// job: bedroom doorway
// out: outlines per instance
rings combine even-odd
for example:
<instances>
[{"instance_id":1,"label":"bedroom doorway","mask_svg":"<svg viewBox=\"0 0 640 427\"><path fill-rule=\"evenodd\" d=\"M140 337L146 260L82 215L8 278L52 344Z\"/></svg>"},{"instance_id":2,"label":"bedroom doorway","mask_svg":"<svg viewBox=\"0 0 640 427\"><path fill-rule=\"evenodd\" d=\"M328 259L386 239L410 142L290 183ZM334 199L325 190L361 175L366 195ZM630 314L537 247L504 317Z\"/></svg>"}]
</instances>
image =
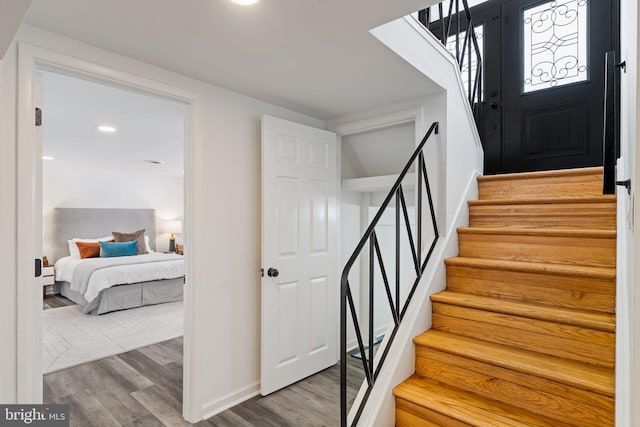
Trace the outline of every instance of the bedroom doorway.
<instances>
[{"instance_id":1,"label":"bedroom doorway","mask_svg":"<svg viewBox=\"0 0 640 427\"><path fill-rule=\"evenodd\" d=\"M79 365L99 371L110 365L91 363L116 358L121 354L170 340L179 346L184 332L183 289L185 280L182 226L184 219L184 150L186 106L177 102L53 71L39 70L36 75L35 98L42 115L36 134L42 145L41 175L36 184L42 220L41 228L36 225L36 233L42 236L43 344L44 403L64 403L75 395L61 396L54 388ZM86 382L81 393L92 394L101 405L100 386ZM164 352L174 364L182 365L182 352ZM131 421L131 414L121 414L121 425ZM115 379L121 374L116 370L110 373Z\"/></svg>"},{"instance_id":2,"label":"bedroom doorway","mask_svg":"<svg viewBox=\"0 0 640 427\"><path fill-rule=\"evenodd\" d=\"M184 219L184 150L186 106L181 103L53 71L39 70L36 75L35 98L42 115L36 134L42 145L41 175L36 184L43 224L34 231L42 236L43 344L43 403L65 403L80 396L57 391L59 384L78 377L76 370L101 372L117 380L123 373L111 367L126 363L131 354L157 361L142 349L158 343L171 344L163 352L163 361L171 360L171 368L182 365L182 337L184 333L183 291L185 270L182 227ZM90 395L116 417L119 424L127 424L141 415L112 411L108 399L101 399L101 385L82 380L81 393ZM167 368L159 363L153 370L160 371Z\"/></svg>"},{"instance_id":3,"label":"bedroom doorway","mask_svg":"<svg viewBox=\"0 0 640 427\"><path fill-rule=\"evenodd\" d=\"M48 261L53 265L61 249L71 256L69 244L64 248L63 240L85 239L74 234L91 235L88 244L98 243L98 254L107 251L112 259L163 255L171 249L170 257L183 263L181 276L173 277L175 286L146 286L169 281L169 277L158 276L165 267L152 269L157 276L146 280L133 271L130 282L99 288L109 281L102 278L96 291L103 296L92 306L84 306L71 298L88 323L98 324L111 313L123 317L119 326L110 325L102 331L124 329L140 320L139 315L131 316L136 304L146 311L177 303L176 288L184 291L184 308L175 311L169 324L183 323L183 338L166 341L157 337L133 346L138 347L160 341L149 353L164 353L173 384L170 395L177 410L188 420L195 421L201 416L193 403L196 397L193 370L193 299L190 280L194 267L191 257L193 212L193 152L196 132L195 113L198 102L194 94L176 87L48 50L22 44L19 52L18 127L18 166L21 170L18 186L18 233L23 237L16 251L18 264L18 282L36 285L19 287L17 296L18 328L21 338L17 344L18 361L17 372L19 400L36 403L43 401L43 313L44 293L53 294L59 291L59 283L42 285L48 281L56 281L56 268L45 268L41 263L44 250L49 252ZM72 124L61 124L72 131L64 138L75 139L99 154L92 161L101 161L118 172L144 174L144 167L176 166L171 161L143 155L145 144L160 146L158 134L152 142L132 130L131 122L143 122L154 112L154 104L170 105L180 114L179 147L179 168L171 173L158 173L150 180L160 184L153 189L147 186L147 192L175 196L163 207L134 205L115 207L95 205L117 193L131 193L133 185L131 177L114 179L116 186L84 191L95 204L87 208L79 207L76 196L63 197L66 212L53 214L49 219L58 229L47 234L43 211L43 190L52 193L65 191L65 183L76 190L73 195L83 194L80 188L104 179L99 172L91 171L91 159L75 166L58 162L58 178L42 186L44 163L72 157L81 151L77 146L60 151L58 156L43 152L43 141L56 131L47 128L46 91L47 78L68 79L87 85L100 85L146 99L147 104L138 106L143 111L122 126L96 121L84 124L94 131L112 135L133 133L131 143L120 149L114 148L113 142L90 141L74 128L89 113L84 110L70 115ZM62 98L71 99L90 91L86 87L62 89ZM155 124L161 135L177 134L166 130L170 120L160 119ZM105 290L130 286L125 292L105 296ZM89 226L83 230L77 229L65 238L65 226ZM123 371L103 379L110 381L127 377ZM138 159L143 165L127 165L127 156ZM75 333L86 333L86 325L80 324ZM131 292L137 293L135 305L128 299ZM59 395L48 402L63 403ZM129 349L124 341L117 344L125 351ZM142 394L138 405L143 407L145 398ZM62 230L57 242L51 237ZM137 254L148 249L154 250L151 254ZM167 212L166 205L170 205L174 211ZM84 296L87 304L94 298ZM99 222L105 229L94 228ZM163 369L153 368L156 375ZM34 108L36 113L35 128L33 118ZM87 249L75 245L78 251ZM134 104L131 97L126 104ZM34 278L34 256L36 265Z\"/></svg>"}]
</instances>

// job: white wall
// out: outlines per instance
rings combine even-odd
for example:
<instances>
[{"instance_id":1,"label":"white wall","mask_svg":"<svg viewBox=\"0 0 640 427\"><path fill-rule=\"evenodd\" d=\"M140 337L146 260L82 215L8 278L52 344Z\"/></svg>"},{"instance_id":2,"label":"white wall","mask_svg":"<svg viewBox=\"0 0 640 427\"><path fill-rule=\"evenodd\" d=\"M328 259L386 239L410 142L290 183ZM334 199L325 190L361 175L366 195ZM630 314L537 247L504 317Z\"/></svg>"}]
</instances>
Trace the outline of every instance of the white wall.
<instances>
[{"instance_id":1,"label":"white wall","mask_svg":"<svg viewBox=\"0 0 640 427\"><path fill-rule=\"evenodd\" d=\"M19 40L135 75L143 76L196 94L200 103L194 120L198 126L191 170L195 175L194 202L194 254L196 267L191 284L194 303L195 332L193 336L194 352L191 362L199 374L194 379L194 413L208 416L234 402L254 394L259 390L260 366L260 181L260 118L266 114L317 127L325 126L322 121L131 59L28 26L23 26L17 35ZM14 110L16 91L16 49L14 43L5 57L3 68L5 75L3 97L0 104L8 107L3 116L0 145L0 213L3 241L0 268L2 272L0 310L3 316L1 341L2 372L0 401L11 402L16 400L15 369L16 313L15 288L29 284L15 282L15 258L12 252L17 240L15 215L16 157L16 123Z\"/></svg>"},{"instance_id":2,"label":"white wall","mask_svg":"<svg viewBox=\"0 0 640 427\"><path fill-rule=\"evenodd\" d=\"M158 222L156 226L157 251L167 251L169 244L169 234L162 232L162 220L182 219L184 213L183 176L131 172L111 169L98 169L67 165L55 161L43 161L43 255L52 254L52 235L53 229L52 216L54 208L112 208L135 209L155 209ZM176 235L176 241L181 244L182 235ZM98 236L76 236L80 237L100 237ZM49 261L54 261L49 255Z\"/></svg>"},{"instance_id":3,"label":"white wall","mask_svg":"<svg viewBox=\"0 0 640 427\"><path fill-rule=\"evenodd\" d=\"M399 174L410 156L415 149L415 125L412 121L387 127L342 136L342 179Z\"/></svg>"},{"instance_id":4,"label":"white wall","mask_svg":"<svg viewBox=\"0 0 640 427\"><path fill-rule=\"evenodd\" d=\"M635 230L640 220L640 205L635 197L640 181L637 165L640 160L640 152L637 148L640 120L640 87L638 83L638 69L640 61L638 37L639 9L636 0L621 0L621 50L619 60L625 60L627 64L626 72L621 72L621 156L618 163L617 176L619 180L630 178L632 182L632 193L629 197L623 187L618 187L618 227L617 231L618 241L616 321L617 325L616 354L616 426L634 426L640 424L640 406L637 404L640 392L640 298L640 264L636 258L640 251L640 241Z\"/></svg>"}]
</instances>

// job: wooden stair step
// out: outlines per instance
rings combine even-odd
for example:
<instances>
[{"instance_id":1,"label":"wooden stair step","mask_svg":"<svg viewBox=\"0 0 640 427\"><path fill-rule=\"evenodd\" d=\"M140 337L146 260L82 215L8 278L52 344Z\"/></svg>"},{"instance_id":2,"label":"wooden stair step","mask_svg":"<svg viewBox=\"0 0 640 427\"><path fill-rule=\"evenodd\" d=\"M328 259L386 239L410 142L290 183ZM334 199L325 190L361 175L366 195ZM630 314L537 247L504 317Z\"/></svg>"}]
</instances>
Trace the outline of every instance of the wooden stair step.
<instances>
[{"instance_id":1,"label":"wooden stair step","mask_svg":"<svg viewBox=\"0 0 640 427\"><path fill-rule=\"evenodd\" d=\"M447 290L510 300L608 313L614 313L616 296L615 269L611 268L576 266L557 264L529 263L511 261L458 257L446 259Z\"/></svg>"},{"instance_id":2,"label":"wooden stair step","mask_svg":"<svg viewBox=\"0 0 640 427\"><path fill-rule=\"evenodd\" d=\"M444 263L448 266L455 266L506 271L513 271L570 277L593 278L604 280L616 280L616 269L609 267L598 267L582 265L572 265L541 263L535 263L507 260L480 259L476 258L458 256L446 259Z\"/></svg>"},{"instance_id":3,"label":"wooden stair step","mask_svg":"<svg viewBox=\"0 0 640 427\"><path fill-rule=\"evenodd\" d=\"M479 199L538 198L561 197L596 196L602 195L602 167L589 168L509 174L482 176L478 177Z\"/></svg>"},{"instance_id":4,"label":"wooden stair step","mask_svg":"<svg viewBox=\"0 0 640 427\"><path fill-rule=\"evenodd\" d=\"M439 330L501 344L512 346L545 354L574 360L606 367L613 367L615 360L615 333L574 326L555 322L521 317L517 315L501 313L434 302L432 308L432 328Z\"/></svg>"},{"instance_id":5,"label":"wooden stair step","mask_svg":"<svg viewBox=\"0 0 640 427\"><path fill-rule=\"evenodd\" d=\"M518 406L533 413L560 420L566 420L570 417L573 423L583 426L601 427L605 425L613 425L614 401L612 397L574 387L521 372L509 370L504 368L424 347L416 347L416 374L422 377L430 378L448 386L508 404L517 402Z\"/></svg>"},{"instance_id":6,"label":"wooden stair step","mask_svg":"<svg viewBox=\"0 0 640 427\"><path fill-rule=\"evenodd\" d=\"M512 315L527 318L559 323L608 332L615 333L615 315L571 309L552 307L528 303L509 301L459 292L444 291L431 296L431 300L435 303L439 303L477 309L487 311Z\"/></svg>"},{"instance_id":7,"label":"wooden stair step","mask_svg":"<svg viewBox=\"0 0 640 427\"><path fill-rule=\"evenodd\" d=\"M561 196L541 198L520 198L516 199L512 198L498 199L490 199L468 200L468 206L484 206L507 205L551 205L574 204L616 204L618 198L614 195L606 195L602 194L597 196Z\"/></svg>"},{"instance_id":8,"label":"wooden stair step","mask_svg":"<svg viewBox=\"0 0 640 427\"><path fill-rule=\"evenodd\" d=\"M446 387L432 380L413 375L395 388L394 393L396 400L396 427L448 426L507 426L514 427L537 426L559 427L565 425L549 419L529 413L521 409L466 392Z\"/></svg>"},{"instance_id":9,"label":"wooden stair step","mask_svg":"<svg viewBox=\"0 0 640 427\"><path fill-rule=\"evenodd\" d=\"M616 230L616 201L615 196L600 196L598 197L575 197L483 200L469 201L469 225L475 227L565 228L580 229L597 229Z\"/></svg>"},{"instance_id":10,"label":"wooden stair step","mask_svg":"<svg viewBox=\"0 0 640 427\"><path fill-rule=\"evenodd\" d=\"M477 339L431 329L413 339L416 346L428 348L511 370L524 373L584 390L610 397L614 397L614 369L602 367L554 356L547 355L510 346L493 343Z\"/></svg>"},{"instance_id":11,"label":"wooden stair step","mask_svg":"<svg viewBox=\"0 0 640 427\"><path fill-rule=\"evenodd\" d=\"M500 259L504 260L577 265L587 265L599 267L615 267L616 232L608 230L541 229L537 228L522 229L499 228L462 227L458 229L459 247L459 256L489 259Z\"/></svg>"}]
</instances>

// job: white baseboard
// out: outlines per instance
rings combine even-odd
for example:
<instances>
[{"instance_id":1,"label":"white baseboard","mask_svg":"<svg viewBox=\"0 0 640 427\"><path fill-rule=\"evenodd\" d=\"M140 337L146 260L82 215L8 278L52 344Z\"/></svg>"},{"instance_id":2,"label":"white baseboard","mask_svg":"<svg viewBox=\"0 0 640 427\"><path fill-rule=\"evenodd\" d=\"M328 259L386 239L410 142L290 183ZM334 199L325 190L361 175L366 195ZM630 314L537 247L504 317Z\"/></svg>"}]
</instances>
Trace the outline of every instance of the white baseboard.
<instances>
[{"instance_id":1,"label":"white baseboard","mask_svg":"<svg viewBox=\"0 0 640 427\"><path fill-rule=\"evenodd\" d=\"M257 382L250 384L213 401L205 404L202 407L203 420L209 418L245 401L259 394L260 392L260 383L258 380Z\"/></svg>"}]
</instances>

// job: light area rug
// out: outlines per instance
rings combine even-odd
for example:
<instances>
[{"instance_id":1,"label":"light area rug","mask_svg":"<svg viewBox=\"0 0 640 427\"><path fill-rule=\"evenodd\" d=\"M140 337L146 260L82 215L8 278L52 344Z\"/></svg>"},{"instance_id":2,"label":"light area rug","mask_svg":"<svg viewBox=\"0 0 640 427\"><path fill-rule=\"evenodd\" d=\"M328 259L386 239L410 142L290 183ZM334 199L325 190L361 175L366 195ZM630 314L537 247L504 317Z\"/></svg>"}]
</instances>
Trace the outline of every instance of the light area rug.
<instances>
[{"instance_id":1,"label":"light area rug","mask_svg":"<svg viewBox=\"0 0 640 427\"><path fill-rule=\"evenodd\" d=\"M45 374L104 358L156 343L183 336L183 301L148 306L109 313L97 316L82 313L81 307L77 305L46 310L43 313L43 373Z\"/></svg>"}]
</instances>

